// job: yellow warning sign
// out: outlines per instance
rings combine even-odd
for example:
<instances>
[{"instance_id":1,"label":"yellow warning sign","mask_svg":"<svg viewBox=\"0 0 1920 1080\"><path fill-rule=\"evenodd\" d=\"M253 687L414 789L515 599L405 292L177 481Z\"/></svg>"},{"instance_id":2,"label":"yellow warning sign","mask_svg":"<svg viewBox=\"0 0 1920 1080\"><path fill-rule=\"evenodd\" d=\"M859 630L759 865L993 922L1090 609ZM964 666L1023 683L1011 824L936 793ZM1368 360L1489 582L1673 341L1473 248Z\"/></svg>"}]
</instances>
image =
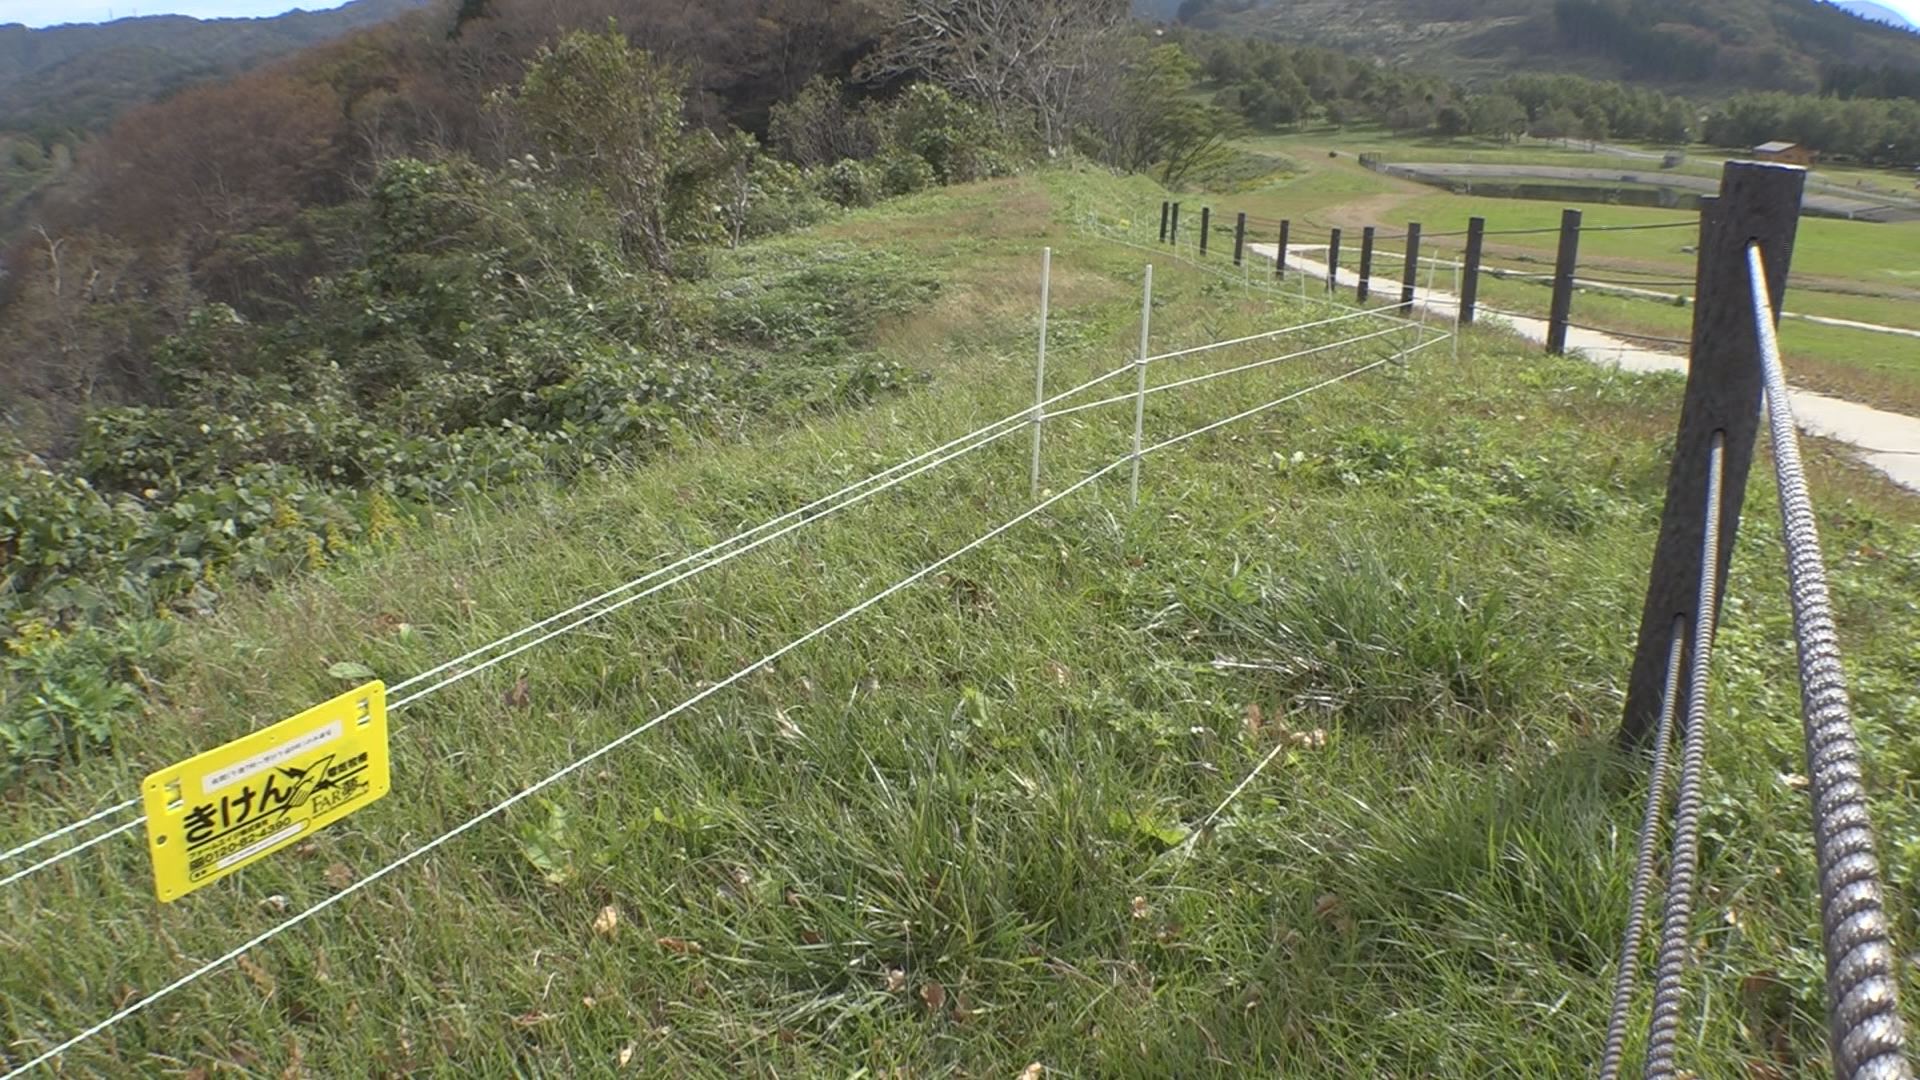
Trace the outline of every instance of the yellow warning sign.
<instances>
[{"instance_id":1,"label":"yellow warning sign","mask_svg":"<svg viewBox=\"0 0 1920 1080\"><path fill-rule=\"evenodd\" d=\"M306 837L385 795L391 786L384 683L374 681L264 729L149 775L142 785L148 836L159 900L172 901Z\"/></svg>"}]
</instances>

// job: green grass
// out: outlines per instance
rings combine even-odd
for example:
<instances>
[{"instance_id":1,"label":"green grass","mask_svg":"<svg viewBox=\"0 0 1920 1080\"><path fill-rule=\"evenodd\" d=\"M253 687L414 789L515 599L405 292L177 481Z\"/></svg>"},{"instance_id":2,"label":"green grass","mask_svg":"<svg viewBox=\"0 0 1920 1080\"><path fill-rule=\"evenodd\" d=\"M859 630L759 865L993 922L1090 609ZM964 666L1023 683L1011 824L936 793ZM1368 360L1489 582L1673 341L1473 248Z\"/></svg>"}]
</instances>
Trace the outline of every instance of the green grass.
<instances>
[{"instance_id":1,"label":"green grass","mask_svg":"<svg viewBox=\"0 0 1920 1080\"><path fill-rule=\"evenodd\" d=\"M1920 414L1920 339L1823 325L1788 319L1780 323L1779 336L1790 379L1798 385L1909 414ZM1593 290L1578 290L1573 303L1573 321L1593 327L1684 340L1690 338L1693 308ZM1546 284L1488 278L1481 285L1482 302L1491 307L1545 317L1552 293ZM1800 295L1789 293L1790 307Z\"/></svg>"},{"instance_id":2,"label":"green grass","mask_svg":"<svg viewBox=\"0 0 1920 1080\"><path fill-rule=\"evenodd\" d=\"M1642 593L1680 385L1548 358L1482 330L1453 361L1444 347L1147 459L1137 511L1116 475L463 837L75 1052L75 1072L549 1075L1016 1075L1031 1061L1065 1076L1577 1076L1597 1056L1638 815L1638 784L1608 749ZM162 706L116 759L87 762L14 793L0 839L14 842L128 788L143 769L329 696L328 664L350 658L397 678L1029 402L1036 248L1054 246L1052 386L1124 363L1136 332L1140 252L1071 229L1085 210L1158 201L1148 184L1058 173L922 196L821 231L940 266L943 294L920 313L874 327L865 346L931 377L920 390L729 445L690 444L656 464L463 508L367 557L236 602L179 635ZM344 875L365 874L1027 507L1026 441L1020 436L395 715L395 793L313 841L164 909L153 903L137 842L110 846L0 894L0 1054L26 1055L326 895ZM1707 1076L1765 1059L1791 1075L1823 1061L1820 971L1804 798L1781 779L1801 769L1775 511L1762 466L1750 489L1719 652L1687 1063ZM1912 943L1920 841L1916 707L1920 508L1816 446L1812 466L1902 942ZM1172 347L1301 320L1321 309L1158 256L1153 342ZM1150 398L1148 438L1165 437L1379 355L1375 344ZM1116 407L1048 425L1045 484L1056 491L1126 449L1131 415ZM1179 843L1276 746L1276 761L1190 849ZM1251 347L1182 363L1180 374L1257 358ZM502 698L524 672L529 706Z\"/></svg>"}]
</instances>

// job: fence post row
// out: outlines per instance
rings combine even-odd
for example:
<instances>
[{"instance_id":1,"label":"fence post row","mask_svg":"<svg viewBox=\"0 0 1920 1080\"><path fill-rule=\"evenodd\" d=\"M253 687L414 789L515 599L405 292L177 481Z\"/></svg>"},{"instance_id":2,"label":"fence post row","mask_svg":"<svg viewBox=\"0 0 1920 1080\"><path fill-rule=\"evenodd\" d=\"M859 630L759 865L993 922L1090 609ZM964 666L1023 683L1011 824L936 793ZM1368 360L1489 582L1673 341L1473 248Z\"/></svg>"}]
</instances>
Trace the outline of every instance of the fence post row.
<instances>
[{"instance_id":1,"label":"fence post row","mask_svg":"<svg viewBox=\"0 0 1920 1080\"><path fill-rule=\"evenodd\" d=\"M1285 263L1287 257L1290 234L1290 219L1283 219L1280 224L1279 238L1276 256L1275 279L1280 280L1284 279Z\"/></svg>"},{"instance_id":2,"label":"fence post row","mask_svg":"<svg viewBox=\"0 0 1920 1080\"><path fill-rule=\"evenodd\" d=\"M1159 243L1168 243L1169 233L1170 201L1164 199L1161 206L1159 230Z\"/></svg>"},{"instance_id":3,"label":"fence post row","mask_svg":"<svg viewBox=\"0 0 1920 1080\"><path fill-rule=\"evenodd\" d=\"M1356 296L1358 302L1364 303L1370 295L1370 280L1376 231L1376 226L1365 226L1363 230Z\"/></svg>"},{"instance_id":4,"label":"fence post row","mask_svg":"<svg viewBox=\"0 0 1920 1080\"><path fill-rule=\"evenodd\" d=\"M1421 237L1421 225L1417 222L1410 222L1407 227L1404 275L1402 287L1401 304L1410 311L1416 295L1417 272Z\"/></svg>"},{"instance_id":5,"label":"fence post row","mask_svg":"<svg viewBox=\"0 0 1920 1080\"><path fill-rule=\"evenodd\" d=\"M1238 212L1236 219L1234 242L1233 262L1236 267L1242 265L1246 230L1246 216L1245 212Z\"/></svg>"},{"instance_id":6,"label":"fence post row","mask_svg":"<svg viewBox=\"0 0 1920 1080\"><path fill-rule=\"evenodd\" d=\"M1207 254L1209 243L1210 221L1210 207L1203 206L1201 213L1199 244L1199 253L1203 256Z\"/></svg>"},{"instance_id":7,"label":"fence post row","mask_svg":"<svg viewBox=\"0 0 1920 1080\"><path fill-rule=\"evenodd\" d=\"M1470 217L1464 259L1464 268L1459 300L1459 325L1471 325L1474 320L1477 301L1477 291L1482 255L1486 222L1483 217Z\"/></svg>"},{"instance_id":8,"label":"fence post row","mask_svg":"<svg viewBox=\"0 0 1920 1080\"><path fill-rule=\"evenodd\" d=\"M1620 737L1624 746L1642 747L1653 732L1661 708L1668 656L1678 617L1684 635L1703 613L1697 611L1705 512L1702 502L1714 434L1725 433L1718 584L1709 614L1716 619L1724 592L1759 420L1764 383L1749 288L1746 246L1756 240L1766 255L1769 291L1775 312L1781 311L1805 179L1804 170L1751 162L1731 162L1724 166L1720 196L1702 200L1689 371L1664 505L1629 682ZM1687 716L1687 688L1682 684L1674 716Z\"/></svg>"},{"instance_id":9,"label":"fence post row","mask_svg":"<svg viewBox=\"0 0 1920 1080\"><path fill-rule=\"evenodd\" d=\"M1558 250L1554 274L1547 343L1548 352L1563 355L1567 336L1582 215L1579 209L1567 208L1563 210Z\"/></svg>"},{"instance_id":10,"label":"fence post row","mask_svg":"<svg viewBox=\"0 0 1920 1080\"><path fill-rule=\"evenodd\" d=\"M1177 237L1179 222L1180 203L1176 201L1172 205L1169 219L1168 238L1168 244L1177 246Z\"/></svg>"},{"instance_id":11,"label":"fence post row","mask_svg":"<svg viewBox=\"0 0 1920 1080\"><path fill-rule=\"evenodd\" d=\"M1342 230L1336 227L1331 229L1328 257L1327 291L1329 295L1337 295L1337 275L1339 266Z\"/></svg>"}]
</instances>

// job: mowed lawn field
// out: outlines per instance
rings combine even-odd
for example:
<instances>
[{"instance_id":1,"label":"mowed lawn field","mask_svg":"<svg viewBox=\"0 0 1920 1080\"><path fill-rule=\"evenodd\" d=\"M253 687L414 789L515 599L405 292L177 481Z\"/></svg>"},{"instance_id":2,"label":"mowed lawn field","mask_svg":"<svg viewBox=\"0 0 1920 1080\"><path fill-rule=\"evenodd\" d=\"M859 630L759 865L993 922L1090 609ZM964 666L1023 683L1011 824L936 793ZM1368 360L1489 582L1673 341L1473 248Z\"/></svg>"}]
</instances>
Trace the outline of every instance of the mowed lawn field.
<instances>
[{"instance_id":1,"label":"mowed lawn field","mask_svg":"<svg viewBox=\"0 0 1920 1080\"><path fill-rule=\"evenodd\" d=\"M1479 215L1488 222L1485 263L1525 274L1550 274L1554 263L1562 208L1558 203L1454 194L1362 169L1358 153L1378 152L1393 160L1451 160L1576 165L1596 155L1548 143L1502 146L1481 140L1407 139L1365 128L1249 138L1239 145L1251 153L1267 155L1286 170L1232 192L1183 194L1183 229L1196 225L1200 205L1215 208L1214 250L1228 250L1234 214L1244 211L1259 222L1258 239L1272 243L1279 219L1290 219L1294 243L1325 243L1336 225L1344 231L1342 266L1358 267L1360 228L1377 226L1383 253L1398 253L1407 222L1422 223L1426 253L1461 258L1468 219ZM1808 217L1800 223L1785 311L1920 330L1920 221L1883 224ZM1920 338L1788 321L1780 331L1792 378L1801 385L1910 414L1920 414ZM1582 275L1644 284L1655 290L1685 292L1695 272L1696 215L1687 211L1577 203L1584 217L1578 264ZM1685 339L1692 311L1659 301L1584 290L1575 300L1574 321L1628 333ZM1547 311L1549 287L1511 278L1482 284L1487 304L1532 315ZM1840 177L1851 182L1896 183L1889 173L1855 176L1856 170ZM1711 173L1718 165L1696 155L1690 164Z\"/></svg>"},{"instance_id":2,"label":"mowed lawn field","mask_svg":"<svg viewBox=\"0 0 1920 1080\"><path fill-rule=\"evenodd\" d=\"M1047 423L1042 446L1048 509L721 690L732 675L1031 508L1027 430L396 713L393 794L303 845L166 907L155 903L140 842L111 843L0 892L0 1059L14 1064L331 895L353 894L68 1054L67 1073L221 1075L1584 1076L1599 1054L1640 809L1640 768L1612 751L1681 386L1542 355L1490 329L1393 361L1418 332L1393 334L1148 398L1150 444L1385 359L1388 364L1145 458L1136 509L1123 470L1072 488L1128 451L1133 413L1125 401ZM1159 203L1152 184L1062 171L909 198L733 257L804 256L827 240L908 255L940 282L926 308L870 327L862 346L921 375L916 387L859 410L799 416L724 446L694 433L663 459L466 506L361 557L234 603L179 634L153 716L112 755L41 776L9 794L0 841L8 846L131 791L143 770L298 710L343 688L328 668L352 660L392 682L1031 403L1039 248L1055 248L1048 386L1061 390L1132 359L1143 261L1155 258L1153 347L1173 349L1343 313L1081 231L1080 221ZM1822 976L1778 520L1764 454L1754 470L1716 662L1701 875L1683 1061L1702 1076L1805 1075L1825 1061ZM1920 784L1920 503L1816 445L1809 457L1901 944L1919 941ZM1154 385L1286 352L1283 338L1151 366ZM709 689L712 695L502 813L496 804ZM465 821L471 830L362 888L355 885ZM1297 344L1328 344L1370 316L1305 332Z\"/></svg>"}]
</instances>

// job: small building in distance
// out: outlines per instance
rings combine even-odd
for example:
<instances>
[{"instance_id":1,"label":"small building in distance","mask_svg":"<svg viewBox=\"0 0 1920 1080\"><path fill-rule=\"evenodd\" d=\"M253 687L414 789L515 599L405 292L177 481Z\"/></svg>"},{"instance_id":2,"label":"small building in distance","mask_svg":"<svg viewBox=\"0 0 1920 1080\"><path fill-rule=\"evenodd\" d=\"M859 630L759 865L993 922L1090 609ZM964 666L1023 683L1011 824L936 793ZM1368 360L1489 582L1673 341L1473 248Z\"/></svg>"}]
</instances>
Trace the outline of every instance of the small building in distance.
<instances>
[{"instance_id":1,"label":"small building in distance","mask_svg":"<svg viewBox=\"0 0 1920 1080\"><path fill-rule=\"evenodd\" d=\"M1810 167L1816 163L1817 154L1803 145L1785 141L1769 141L1754 147L1752 151L1754 158L1761 161L1766 161Z\"/></svg>"}]
</instances>

